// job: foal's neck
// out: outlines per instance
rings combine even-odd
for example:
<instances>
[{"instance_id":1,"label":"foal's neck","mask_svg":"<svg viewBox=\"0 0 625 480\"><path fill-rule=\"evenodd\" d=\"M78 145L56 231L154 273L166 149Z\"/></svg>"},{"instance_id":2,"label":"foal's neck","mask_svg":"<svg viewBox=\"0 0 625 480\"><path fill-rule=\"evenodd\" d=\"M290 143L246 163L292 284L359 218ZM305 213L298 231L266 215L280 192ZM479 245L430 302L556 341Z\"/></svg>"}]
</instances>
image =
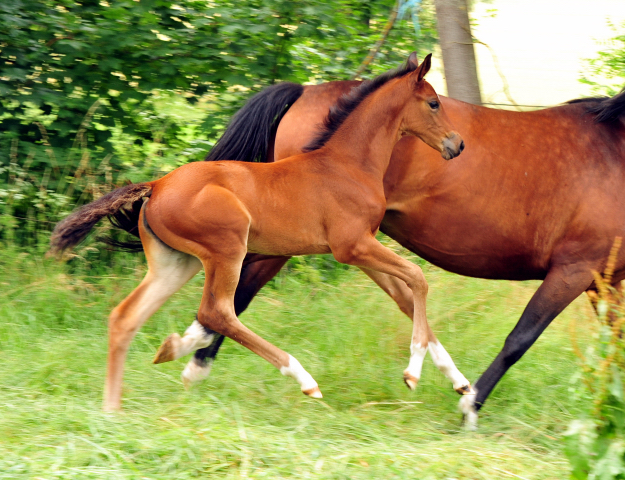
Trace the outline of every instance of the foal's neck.
<instances>
[{"instance_id":1,"label":"foal's neck","mask_svg":"<svg viewBox=\"0 0 625 480\"><path fill-rule=\"evenodd\" d=\"M338 163L346 165L353 165L362 170L383 178L389 164L392 151L400 136L400 128L402 123L404 106L409 99L410 92L408 86L403 84L397 84L401 79L389 81L386 85L368 95L349 116L337 130L325 147Z\"/></svg>"}]
</instances>

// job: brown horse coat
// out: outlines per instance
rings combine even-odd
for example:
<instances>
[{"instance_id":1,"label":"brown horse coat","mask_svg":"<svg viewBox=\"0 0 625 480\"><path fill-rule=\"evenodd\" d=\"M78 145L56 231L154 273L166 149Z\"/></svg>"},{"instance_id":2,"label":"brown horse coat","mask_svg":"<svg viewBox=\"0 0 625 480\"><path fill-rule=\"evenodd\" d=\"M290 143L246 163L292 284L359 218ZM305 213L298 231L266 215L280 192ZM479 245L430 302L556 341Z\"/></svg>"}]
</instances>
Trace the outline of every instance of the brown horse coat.
<instances>
[{"instance_id":1,"label":"brown horse coat","mask_svg":"<svg viewBox=\"0 0 625 480\"><path fill-rule=\"evenodd\" d=\"M141 284L112 311L109 320L109 361L105 394L105 410L120 409L123 365L130 342L138 329L164 302L201 268L205 270L204 290L196 323L185 337L171 336L158 353L156 361L172 360L211 343L215 332L230 337L264 358L283 373L296 379L304 393L316 397L322 396L317 383L295 358L273 345L244 326L235 315L234 297L242 264L247 252L275 255L330 253L339 261L398 278L411 291L413 303L412 355L403 379L412 388L416 387L425 353L429 350L437 366L448 376L459 393L472 393L469 383L457 369L430 329L425 314L427 284L420 268L380 244L374 237L386 210L383 181L394 144L404 135L417 135L448 160L456 156L464 149L462 140L452 129L433 89L423 78L430 66L430 55L419 66L413 54L404 68L379 77L355 90L327 120L325 130L305 149L311 151L276 163L197 162L184 165L158 180L121 188L75 212L56 227L52 237L52 250L63 250L78 242L100 217L118 212L124 202L150 197L143 205L137 226L150 268ZM202 326L210 331L209 335L203 334Z\"/></svg>"},{"instance_id":2,"label":"brown horse coat","mask_svg":"<svg viewBox=\"0 0 625 480\"><path fill-rule=\"evenodd\" d=\"M594 288L591 270L602 271L615 237L625 235L625 92L611 99L591 99L533 112L513 112L480 107L441 97L444 108L466 143L467 149L458 161L444 163L418 139L407 137L397 143L384 179L387 206L381 230L407 248L436 265L452 272L475 277L512 280L541 279L543 283L531 300L497 358L475 384L477 390L476 407L480 407L504 373L517 361L555 317L581 293ZM297 98L280 121L270 150L276 161L300 151L309 140L333 103L359 82L332 82L320 85L300 87ZM249 256L246 261L235 300L238 312L243 311L253 296L281 267L287 259ZM410 315L411 303L410 292L390 277L364 271L394 298L402 310ZM221 338L208 349L199 352L187 368L205 365L216 355ZM617 260L614 283L625 278L625 254L621 253ZM464 397L464 412L473 414L473 408ZM245 117L245 108L238 115Z\"/></svg>"}]
</instances>

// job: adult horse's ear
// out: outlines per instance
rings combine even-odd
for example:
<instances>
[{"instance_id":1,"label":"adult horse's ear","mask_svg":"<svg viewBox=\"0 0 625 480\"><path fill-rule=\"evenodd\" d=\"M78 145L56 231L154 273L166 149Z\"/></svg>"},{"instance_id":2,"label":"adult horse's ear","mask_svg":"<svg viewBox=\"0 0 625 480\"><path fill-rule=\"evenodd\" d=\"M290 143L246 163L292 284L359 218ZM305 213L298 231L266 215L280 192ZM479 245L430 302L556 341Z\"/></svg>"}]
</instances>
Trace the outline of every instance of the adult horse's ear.
<instances>
[{"instance_id":1,"label":"adult horse's ear","mask_svg":"<svg viewBox=\"0 0 625 480\"><path fill-rule=\"evenodd\" d=\"M413 51L410 55L407 61L407 64L410 70L413 71L417 69L419 64L418 65L418 60L417 55L415 51Z\"/></svg>"},{"instance_id":2,"label":"adult horse's ear","mask_svg":"<svg viewBox=\"0 0 625 480\"><path fill-rule=\"evenodd\" d=\"M420 64L416 73L417 77L417 82L420 82L428 72L430 70L431 66L431 58L432 54L430 52L425 58L421 64Z\"/></svg>"}]
</instances>

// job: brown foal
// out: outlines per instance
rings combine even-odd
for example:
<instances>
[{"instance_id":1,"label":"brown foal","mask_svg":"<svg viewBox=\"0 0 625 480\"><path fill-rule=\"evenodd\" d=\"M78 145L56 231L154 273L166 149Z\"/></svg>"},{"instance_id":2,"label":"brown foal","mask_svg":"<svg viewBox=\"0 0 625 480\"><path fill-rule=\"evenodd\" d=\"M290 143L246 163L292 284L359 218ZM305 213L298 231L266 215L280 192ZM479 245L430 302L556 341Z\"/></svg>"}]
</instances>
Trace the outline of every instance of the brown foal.
<instances>
[{"instance_id":1,"label":"brown foal","mask_svg":"<svg viewBox=\"0 0 625 480\"><path fill-rule=\"evenodd\" d=\"M427 284L420 268L380 244L375 238L386 209L383 180L395 143L404 135L417 136L448 159L458 156L463 148L462 139L453 130L434 90L423 78L430 68L430 55L419 66L413 53L405 67L365 83L344 100L327 118L325 128L309 146L310 151L276 163L200 162L185 165L156 181L123 187L80 209L57 226L52 238L52 250L62 250L78 243L99 219L116 212L126 204L150 196L143 204L139 224L140 237L148 260L148 273L139 286L112 311L109 321L109 356L104 408L110 410L120 409L123 366L130 342L141 325L173 294L203 267L207 276L196 322L185 337L171 336L158 353L156 362L177 358L209 344L212 339L200 326L230 337L268 361L286 375L296 379L305 394L319 398L321 394L317 383L296 359L246 328L235 315L234 296L244 258L248 252L281 256L332 253L337 261L399 278L413 294L413 328L410 363L403 376L410 388L416 387L424 357L429 348L435 363L449 378L459 393L473 393L470 384L457 369L430 329L425 314Z\"/></svg>"}]
</instances>

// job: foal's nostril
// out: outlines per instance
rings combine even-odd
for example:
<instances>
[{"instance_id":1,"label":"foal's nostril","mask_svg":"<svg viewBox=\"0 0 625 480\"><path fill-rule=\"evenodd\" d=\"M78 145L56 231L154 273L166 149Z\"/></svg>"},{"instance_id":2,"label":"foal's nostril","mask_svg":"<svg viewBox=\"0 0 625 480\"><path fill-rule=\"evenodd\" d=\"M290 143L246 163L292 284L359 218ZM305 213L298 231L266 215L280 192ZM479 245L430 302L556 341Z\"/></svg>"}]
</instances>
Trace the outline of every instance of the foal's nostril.
<instances>
[{"instance_id":1,"label":"foal's nostril","mask_svg":"<svg viewBox=\"0 0 625 480\"><path fill-rule=\"evenodd\" d=\"M463 149L464 151L465 146L464 141L461 141L460 145L459 146L459 153L462 153Z\"/></svg>"}]
</instances>

